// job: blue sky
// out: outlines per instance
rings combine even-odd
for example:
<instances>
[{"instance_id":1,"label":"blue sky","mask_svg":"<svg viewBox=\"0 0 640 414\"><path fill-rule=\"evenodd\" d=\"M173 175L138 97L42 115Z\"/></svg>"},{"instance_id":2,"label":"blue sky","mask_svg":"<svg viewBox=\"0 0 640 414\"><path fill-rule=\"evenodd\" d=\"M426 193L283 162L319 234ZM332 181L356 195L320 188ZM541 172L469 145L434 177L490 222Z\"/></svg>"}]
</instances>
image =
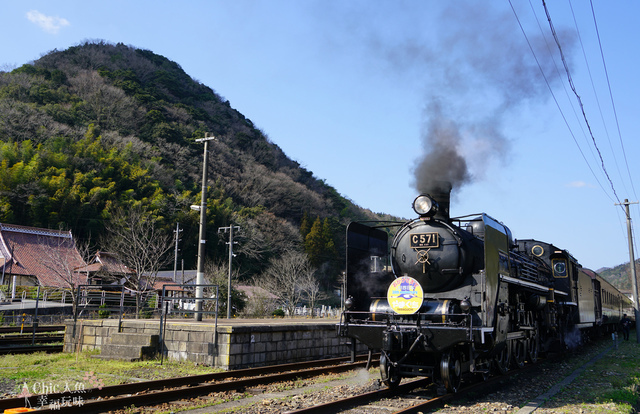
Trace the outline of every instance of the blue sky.
<instances>
[{"instance_id":1,"label":"blue sky","mask_svg":"<svg viewBox=\"0 0 640 414\"><path fill-rule=\"evenodd\" d=\"M510 227L515 238L538 238L569 250L586 268L612 267L629 260L625 216L617 201L638 201L635 179L639 178L637 104L640 88L637 74L638 2L593 0L596 28L590 3L564 0L547 3L573 81L593 133L591 138L574 92L570 87L541 2L513 1L515 15L509 1L344 0L122 1L1 1L0 26L0 70L8 70L34 60L53 49L63 50L88 40L103 40L151 50L178 63L188 74L226 98L290 156L361 207L409 218L414 216L410 206L416 194L414 172L418 161L439 142L456 149L466 163L468 180L455 186L451 215L485 212ZM445 142L428 133L435 130L450 132ZM634 204L631 217L637 222L639 209Z\"/></svg>"}]
</instances>

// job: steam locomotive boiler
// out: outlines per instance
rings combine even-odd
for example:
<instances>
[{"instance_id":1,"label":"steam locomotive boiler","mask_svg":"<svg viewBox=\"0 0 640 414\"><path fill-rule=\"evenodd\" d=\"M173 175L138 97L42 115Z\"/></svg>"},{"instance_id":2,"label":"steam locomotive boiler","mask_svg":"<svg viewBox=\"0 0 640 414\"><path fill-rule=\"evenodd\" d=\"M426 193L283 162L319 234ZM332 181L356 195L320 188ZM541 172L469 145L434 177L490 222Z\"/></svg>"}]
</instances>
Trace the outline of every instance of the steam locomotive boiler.
<instances>
[{"instance_id":1,"label":"steam locomotive boiler","mask_svg":"<svg viewBox=\"0 0 640 414\"><path fill-rule=\"evenodd\" d=\"M418 218L402 224L388 247L387 223L379 226L351 223L347 232L347 260L345 309L339 327L340 334L364 343L371 350L379 350L381 378L387 386L394 387L403 377L428 376L451 392L456 392L465 373L487 377L492 372L504 373L512 367L522 367L526 360L535 361L540 351L546 351L555 344L562 346L565 335L570 329L602 324L602 314L597 321L594 288L598 280L582 270L572 256L550 244L528 240L517 244L506 226L484 214L453 219L449 217L450 183L440 183L434 190L415 199L413 206ZM581 310L589 308L589 318L581 322ZM622 305L615 311L621 314Z\"/></svg>"}]
</instances>

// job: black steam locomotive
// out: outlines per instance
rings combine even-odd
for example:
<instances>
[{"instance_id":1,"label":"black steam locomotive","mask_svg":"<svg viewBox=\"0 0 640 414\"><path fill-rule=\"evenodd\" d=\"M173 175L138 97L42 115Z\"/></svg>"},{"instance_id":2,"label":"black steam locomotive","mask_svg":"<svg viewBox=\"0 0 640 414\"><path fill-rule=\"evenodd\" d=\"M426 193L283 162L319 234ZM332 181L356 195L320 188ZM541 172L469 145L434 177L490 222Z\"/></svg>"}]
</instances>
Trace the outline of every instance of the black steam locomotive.
<instances>
[{"instance_id":1,"label":"black steam locomotive","mask_svg":"<svg viewBox=\"0 0 640 414\"><path fill-rule=\"evenodd\" d=\"M527 360L535 362L541 352L570 347L586 336L615 330L623 314L633 315L632 303L628 298L594 272L583 268L570 253L551 244L535 240L514 240L508 227L484 214L454 218L448 217L451 185L447 183L415 199L413 206L419 217L400 226L389 248L388 224L370 225L352 222L347 230L347 262L345 310L338 328L341 335L364 343L369 349L381 351L380 366L382 380L389 388L397 385L403 377L428 376L452 393L458 389L464 374L475 374L485 378L493 372L502 373L514 367L522 367Z\"/></svg>"}]
</instances>

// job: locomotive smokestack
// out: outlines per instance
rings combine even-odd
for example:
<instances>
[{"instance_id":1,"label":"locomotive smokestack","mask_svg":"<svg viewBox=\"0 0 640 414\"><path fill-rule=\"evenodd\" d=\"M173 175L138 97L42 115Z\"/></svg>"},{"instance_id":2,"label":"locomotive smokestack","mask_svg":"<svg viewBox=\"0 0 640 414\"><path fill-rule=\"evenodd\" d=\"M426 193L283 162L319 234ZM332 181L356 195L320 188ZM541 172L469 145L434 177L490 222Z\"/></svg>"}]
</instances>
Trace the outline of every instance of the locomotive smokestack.
<instances>
[{"instance_id":1,"label":"locomotive smokestack","mask_svg":"<svg viewBox=\"0 0 640 414\"><path fill-rule=\"evenodd\" d=\"M434 181L429 184L429 187L424 188L424 193L432 197L437 202L439 207L437 212L433 217L444 220L449 220L450 216L450 196L452 188L452 184L447 181Z\"/></svg>"}]
</instances>

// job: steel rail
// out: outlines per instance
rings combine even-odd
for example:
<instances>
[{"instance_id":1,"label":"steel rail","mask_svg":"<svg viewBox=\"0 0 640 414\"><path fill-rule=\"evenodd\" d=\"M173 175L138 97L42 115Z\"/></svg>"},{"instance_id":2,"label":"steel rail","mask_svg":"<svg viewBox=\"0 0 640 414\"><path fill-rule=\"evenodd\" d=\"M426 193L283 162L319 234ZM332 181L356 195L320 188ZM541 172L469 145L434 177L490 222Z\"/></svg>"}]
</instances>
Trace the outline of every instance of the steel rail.
<instances>
[{"instance_id":1,"label":"steel rail","mask_svg":"<svg viewBox=\"0 0 640 414\"><path fill-rule=\"evenodd\" d=\"M490 377L486 380L472 383L462 388L456 393L449 393L394 412L393 414L419 414L431 409L437 408L446 402L456 399L461 399L472 393L476 393L487 390L492 387L495 391L495 386L512 376L526 372L537 366L537 364L531 364L519 369L513 369L504 374Z\"/></svg>"},{"instance_id":2,"label":"steel rail","mask_svg":"<svg viewBox=\"0 0 640 414\"><path fill-rule=\"evenodd\" d=\"M392 389L382 389L326 403L287 412L286 414L310 414L319 413L323 414L336 413L381 399L405 394L417 388L423 387L432 384L431 378L423 378L418 380L403 383ZM449 393L436 397L430 399L416 405L399 410L392 414L419 414L431 409L437 408L446 402L455 399L461 398L471 393L483 390L503 381L510 376L524 372L528 369L532 369L535 365L530 365L521 369L513 369L504 374L491 377L486 380L472 383L459 390L457 393Z\"/></svg>"},{"instance_id":3,"label":"steel rail","mask_svg":"<svg viewBox=\"0 0 640 414\"><path fill-rule=\"evenodd\" d=\"M108 410L115 410L133 406L153 406L161 403L197 397L212 393L243 389L276 382L308 378L331 373L339 373L366 366L366 362L358 362L353 364L343 365L335 365L323 368L315 368L298 371L272 374L244 379L233 379L228 381L195 385L188 387L130 395L105 399L88 401L79 406L64 406L38 409L38 413L76 413L80 412L84 414L95 413L102 413Z\"/></svg>"},{"instance_id":4,"label":"steel rail","mask_svg":"<svg viewBox=\"0 0 640 414\"><path fill-rule=\"evenodd\" d=\"M421 378L421 379L410 381L399 385L392 389L387 388L369 392L346 398L297 410L287 412L287 414L303 414L319 413L323 414L330 413L336 413L345 409L352 408L359 405L368 404L369 402L410 392L414 389L432 384L432 378Z\"/></svg>"},{"instance_id":5,"label":"steel rail","mask_svg":"<svg viewBox=\"0 0 640 414\"><path fill-rule=\"evenodd\" d=\"M25 326L21 328L16 326L14 327L9 327L3 326L5 327L0 327L0 334L15 333L32 334L34 330L34 326ZM65 331L65 325L40 325L35 328L35 331L39 333L44 332L52 332Z\"/></svg>"},{"instance_id":6,"label":"steel rail","mask_svg":"<svg viewBox=\"0 0 640 414\"><path fill-rule=\"evenodd\" d=\"M20 346L6 347L0 348L0 355L17 354L21 354L39 352L54 353L58 353L63 351L63 345L29 345L25 346ZM0 404L3 400L0 400Z\"/></svg>"},{"instance_id":7,"label":"steel rail","mask_svg":"<svg viewBox=\"0 0 640 414\"><path fill-rule=\"evenodd\" d=\"M37 410L41 412L77 412L72 409L80 409L84 412L99 412L110 409L116 409L107 407L93 408L106 401L84 401L89 399L139 393L148 393L141 395L110 399L114 405L125 404L122 407L143 403L159 403L194 396L249 387L266 383L298 378L304 378L325 373L346 371L366 365L367 354L356 357L359 362L350 363L350 357L328 359L244 369L191 376L148 381L86 389L79 393L72 395L83 397L82 407L63 407L50 410ZM13 398L0 400L0 410L28 406L36 407L42 395L33 395L26 398ZM68 398L71 394L67 392L46 394L46 400L53 401ZM158 392L152 392L168 388L177 387L190 387ZM230 380L231 381L202 385L204 382ZM155 396L146 401L146 395ZM255 378L241 379L250 376ZM318 367L326 367L320 371Z\"/></svg>"},{"instance_id":8,"label":"steel rail","mask_svg":"<svg viewBox=\"0 0 640 414\"><path fill-rule=\"evenodd\" d=\"M0 347L3 347L7 345L13 345L32 344L32 342L39 343L47 343L64 342L64 334L38 334L34 336L31 334L24 334L22 335L16 335L0 337Z\"/></svg>"}]
</instances>

